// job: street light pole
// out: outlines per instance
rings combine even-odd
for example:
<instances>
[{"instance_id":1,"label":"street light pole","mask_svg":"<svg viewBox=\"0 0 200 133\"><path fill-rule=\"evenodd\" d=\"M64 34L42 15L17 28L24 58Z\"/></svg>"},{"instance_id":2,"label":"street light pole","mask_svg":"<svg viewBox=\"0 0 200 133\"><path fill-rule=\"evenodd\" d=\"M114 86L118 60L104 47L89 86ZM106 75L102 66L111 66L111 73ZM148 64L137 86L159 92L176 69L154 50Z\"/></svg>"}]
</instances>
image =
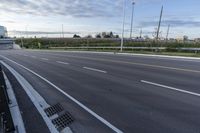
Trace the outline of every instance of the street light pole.
<instances>
[{"instance_id":1,"label":"street light pole","mask_svg":"<svg viewBox=\"0 0 200 133\"><path fill-rule=\"evenodd\" d=\"M160 29L162 19L163 11L163 5L161 9L160 16L158 26L157 32L156 35L156 39L158 42Z\"/></svg>"},{"instance_id":2,"label":"street light pole","mask_svg":"<svg viewBox=\"0 0 200 133\"><path fill-rule=\"evenodd\" d=\"M120 50L122 53L123 49L124 38L124 34L125 20L125 15L126 11L125 13L126 5L126 0L124 0L123 11L123 18L122 31L121 42L121 46Z\"/></svg>"},{"instance_id":3,"label":"street light pole","mask_svg":"<svg viewBox=\"0 0 200 133\"><path fill-rule=\"evenodd\" d=\"M131 23L130 36L130 40L132 38L132 34L133 26L133 21L134 9L135 2L133 0L132 5L132 10Z\"/></svg>"}]
</instances>

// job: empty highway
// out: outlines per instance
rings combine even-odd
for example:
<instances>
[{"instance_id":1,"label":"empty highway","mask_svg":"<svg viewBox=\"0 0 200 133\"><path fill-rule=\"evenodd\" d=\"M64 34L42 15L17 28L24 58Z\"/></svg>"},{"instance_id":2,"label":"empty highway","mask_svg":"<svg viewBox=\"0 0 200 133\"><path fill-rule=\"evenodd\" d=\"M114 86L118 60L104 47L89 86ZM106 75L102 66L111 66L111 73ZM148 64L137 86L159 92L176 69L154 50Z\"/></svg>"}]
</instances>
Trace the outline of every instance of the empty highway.
<instances>
[{"instance_id":1,"label":"empty highway","mask_svg":"<svg viewBox=\"0 0 200 133\"><path fill-rule=\"evenodd\" d=\"M75 132L115 132L138 133L200 133L200 60L195 59L163 57L138 55L123 55L108 53L76 52L48 51L18 50L8 50L6 51L0 51L0 59L18 72L33 86L36 91L44 97L47 102L51 105L59 102L63 104L75 118L75 122L70 128ZM58 89L62 89L62 93ZM71 97L75 99L74 101Z\"/></svg>"}]
</instances>

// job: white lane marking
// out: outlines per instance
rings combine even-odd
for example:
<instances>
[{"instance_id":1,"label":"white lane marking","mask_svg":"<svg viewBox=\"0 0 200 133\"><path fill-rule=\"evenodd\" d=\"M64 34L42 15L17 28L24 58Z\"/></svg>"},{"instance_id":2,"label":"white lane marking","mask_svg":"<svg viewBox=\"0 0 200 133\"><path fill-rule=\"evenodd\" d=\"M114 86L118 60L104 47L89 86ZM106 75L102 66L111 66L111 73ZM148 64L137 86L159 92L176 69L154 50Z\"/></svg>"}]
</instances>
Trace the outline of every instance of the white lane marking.
<instances>
[{"instance_id":1,"label":"white lane marking","mask_svg":"<svg viewBox=\"0 0 200 133\"><path fill-rule=\"evenodd\" d=\"M24 56L28 57L29 56L25 54L22 56Z\"/></svg>"},{"instance_id":2,"label":"white lane marking","mask_svg":"<svg viewBox=\"0 0 200 133\"><path fill-rule=\"evenodd\" d=\"M128 53L118 53L116 54L123 55L138 56L140 56L152 58L157 59L155 58L160 59L174 60L181 61L187 61L196 62L200 62L200 58L196 57L192 57L180 56L175 56L165 55L161 55L147 54L142 54Z\"/></svg>"},{"instance_id":3,"label":"white lane marking","mask_svg":"<svg viewBox=\"0 0 200 133\"><path fill-rule=\"evenodd\" d=\"M31 56L32 58L36 58L36 56Z\"/></svg>"},{"instance_id":4,"label":"white lane marking","mask_svg":"<svg viewBox=\"0 0 200 133\"><path fill-rule=\"evenodd\" d=\"M119 129L103 118L87 107L73 97L64 91L60 88L58 87L54 84L45 78L35 72L28 68L8 58L2 55L0 55L2 57L5 59L6 59L11 62L23 68L36 76L40 78L49 84L60 92L64 95L70 99L78 105L89 113L97 119L103 123L111 129L117 133L124 133Z\"/></svg>"},{"instance_id":5,"label":"white lane marking","mask_svg":"<svg viewBox=\"0 0 200 133\"><path fill-rule=\"evenodd\" d=\"M93 68L87 67L82 67L85 69L94 71L104 73L108 73L106 71Z\"/></svg>"},{"instance_id":6,"label":"white lane marking","mask_svg":"<svg viewBox=\"0 0 200 133\"><path fill-rule=\"evenodd\" d=\"M172 90L178 91L184 93L196 96L200 97L200 94L193 92L180 89L173 87L168 86L156 83L151 82L149 81L141 80L142 83L144 83L156 86L169 89Z\"/></svg>"},{"instance_id":7,"label":"white lane marking","mask_svg":"<svg viewBox=\"0 0 200 133\"><path fill-rule=\"evenodd\" d=\"M46 124L49 129L50 132L53 133L58 133L58 132L53 124L44 111L44 108L49 107L49 106L46 102L33 88L28 82L26 79L25 79L17 72L11 67L4 62L2 61L0 61L15 77L22 87L26 93L29 97L32 102L42 117Z\"/></svg>"},{"instance_id":8,"label":"white lane marking","mask_svg":"<svg viewBox=\"0 0 200 133\"><path fill-rule=\"evenodd\" d=\"M161 55L146 54L128 53L122 53L108 52L104 52L88 51L67 51L51 50L25 50L28 51L34 51L39 52L37 51L42 52L40 51L45 52L50 52L57 53L55 52L62 53L84 53L99 54L104 54L115 55L115 54L124 56L125 55L130 57L133 56L138 56L151 57L156 58L159 57L157 58L168 59L172 59L176 60L183 59L183 61L190 61L199 62L200 60L200 58L196 57L191 57L181 56L177 56ZM187 60L184 60L185 59ZM198 61L195 61L196 60Z\"/></svg>"},{"instance_id":9,"label":"white lane marking","mask_svg":"<svg viewBox=\"0 0 200 133\"><path fill-rule=\"evenodd\" d=\"M68 55L54 54L50 54L48 53L46 54L53 55L67 57L77 58L82 59L86 59L96 61L103 61L115 63L119 63L128 64L142 66L155 68L159 68L171 70L175 70L187 72L200 73L200 71L198 70L187 69L175 67L165 66L153 64L148 64L136 62L132 62L119 60L115 60L100 58L95 58L80 56Z\"/></svg>"},{"instance_id":10,"label":"white lane marking","mask_svg":"<svg viewBox=\"0 0 200 133\"><path fill-rule=\"evenodd\" d=\"M50 59L44 58L40 58L43 60L48 60Z\"/></svg>"},{"instance_id":11,"label":"white lane marking","mask_svg":"<svg viewBox=\"0 0 200 133\"><path fill-rule=\"evenodd\" d=\"M59 61L55 61L60 64L68 65L70 63Z\"/></svg>"}]
</instances>

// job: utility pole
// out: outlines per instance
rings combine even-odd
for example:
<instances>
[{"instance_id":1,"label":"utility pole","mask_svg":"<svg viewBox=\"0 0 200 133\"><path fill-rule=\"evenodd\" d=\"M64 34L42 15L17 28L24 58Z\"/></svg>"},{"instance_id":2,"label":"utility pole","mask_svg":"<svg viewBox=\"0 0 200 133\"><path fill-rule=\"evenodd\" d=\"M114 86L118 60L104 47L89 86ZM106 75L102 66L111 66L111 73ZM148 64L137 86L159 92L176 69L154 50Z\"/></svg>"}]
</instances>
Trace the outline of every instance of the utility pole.
<instances>
[{"instance_id":1,"label":"utility pole","mask_svg":"<svg viewBox=\"0 0 200 133\"><path fill-rule=\"evenodd\" d=\"M163 11L163 7L162 5L160 16L158 27L156 36L156 40L158 40L159 39L159 35L160 29L162 18Z\"/></svg>"},{"instance_id":2,"label":"utility pole","mask_svg":"<svg viewBox=\"0 0 200 133\"><path fill-rule=\"evenodd\" d=\"M64 39L64 32L63 23L62 26L62 36Z\"/></svg>"},{"instance_id":3,"label":"utility pole","mask_svg":"<svg viewBox=\"0 0 200 133\"><path fill-rule=\"evenodd\" d=\"M25 28L26 38L28 38L28 33L27 28L28 30L28 26L27 24Z\"/></svg>"},{"instance_id":4,"label":"utility pole","mask_svg":"<svg viewBox=\"0 0 200 133\"><path fill-rule=\"evenodd\" d=\"M135 2L133 0L132 5L132 10L131 23L130 36L130 40L132 38L132 34L133 26L133 21L134 9Z\"/></svg>"},{"instance_id":5,"label":"utility pole","mask_svg":"<svg viewBox=\"0 0 200 133\"><path fill-rule=\"evenodd\" d=\"M126 11L125 13L126 5L126 0L124 0L123 11L123 18L122 31L121 42L121 46L120 50L122 53L123 49L124 38L124 34L125 20L125 15Z\"/></svg>"},{"instance_id":6,"label":"utility pole","mask_svg":"<svg viewBox=\"0 0 200 133\"><path fill-rule=\"evenodd\" d=\"M24 45L23 44L23 40L21 36L21 46L23 50Z\"/></svg>"},{"instance_id":7,"label":"utility pole","mask_svg":"<svg viewBox=\"0 0 200 133\"><path fill-rule=\"evenodd\" d=\"M23 35L22 37L23 34L21 32L21 44L22 50L24 46L23 41Z\"/></svg>"},{"instance_id":8,"label":"utility pole","mask_svg":"<svg viewBox=\"0 0 200 133\"><path fill-rule=\"evenodd\" d=\"M168 26L166 38L166 42L167 42L169 33L170 27L170 23Z\"/></svg>"},{"instance_id":9,"label":"utility pole","mask_svg":"<svg viewBox=\"0 0 200 133\"><path fill-rule=\"evenodd\" d=\"M142 32L143 32L141 27L140 34L140 38L142 38Z\"/></svg>"}]
</instances>

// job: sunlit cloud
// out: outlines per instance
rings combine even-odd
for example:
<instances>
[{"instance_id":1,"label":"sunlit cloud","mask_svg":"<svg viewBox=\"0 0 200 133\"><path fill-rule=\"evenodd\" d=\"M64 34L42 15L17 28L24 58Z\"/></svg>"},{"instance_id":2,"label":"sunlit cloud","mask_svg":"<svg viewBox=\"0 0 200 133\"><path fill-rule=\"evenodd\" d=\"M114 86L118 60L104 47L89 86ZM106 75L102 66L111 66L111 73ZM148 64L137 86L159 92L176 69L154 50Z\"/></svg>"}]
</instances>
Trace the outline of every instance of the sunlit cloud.
<instances>
[{"instance_id":1,"label":"sunlit cloud","mask_svg":"<svg viewBox=\"0 0 200 133\"><path fill-rule=\"evenodd\" d=\"M32 0L1 0L0 6L1 10L7 13L20 14L38 15L43 16L59 15L63 16L82 17L111 17L117 14L121 12L118 10L121 5L121 0L110 1L106 0L100 0L102 1L96 0L46 0L42 0L38 1ZM112 12L109 11L112 10Z\"/></svg>"},{"instance_id":2,"label":"sunlit cloud","mask_svg":"<svg viewBox=\"0 0 200 133\"><path fill-rule=\"evenodd\" d=\"M65 32L78 33L84 32L85 33L93 33L107 31L107 32L112 31L116 33L120 34L122 29L123 5L123 0L42 0L38 1L34 0L1 0L0 5L0 25L3 25L7 27L9 31L20 31L18 32L13 32L16 34L20 34L27 29L30 34L37 34L48 33L46 34L56 33L61 31L61 26L63 23ZM200 10L198 6L200 2L199 0L194 0L190 1L184 0L135 0L135 10L134 15L133 34L138 35L142 27L144 32L145 33L151 35L155 30L157 28L160 11L161 6L164 5L164 10L162 22L161 26L161 30L166 30L169 23L174 31L170 31L176 34L187 34L193 36L194 32L197 37L200 33L199 31L200 21L200 16L198 13ZM130 31L130 20L132 8L131 5L132 0L126 0L126 12L125 29L125 33L128 35Z\"/></svg>"}]
</instances>

